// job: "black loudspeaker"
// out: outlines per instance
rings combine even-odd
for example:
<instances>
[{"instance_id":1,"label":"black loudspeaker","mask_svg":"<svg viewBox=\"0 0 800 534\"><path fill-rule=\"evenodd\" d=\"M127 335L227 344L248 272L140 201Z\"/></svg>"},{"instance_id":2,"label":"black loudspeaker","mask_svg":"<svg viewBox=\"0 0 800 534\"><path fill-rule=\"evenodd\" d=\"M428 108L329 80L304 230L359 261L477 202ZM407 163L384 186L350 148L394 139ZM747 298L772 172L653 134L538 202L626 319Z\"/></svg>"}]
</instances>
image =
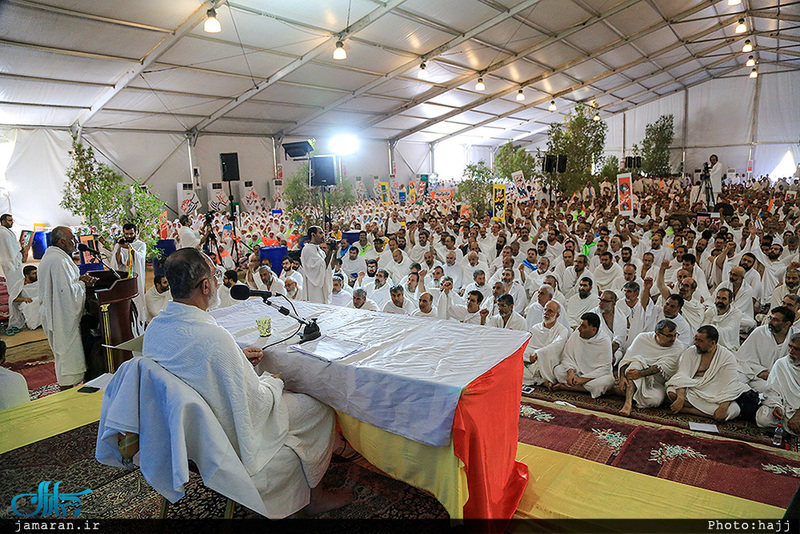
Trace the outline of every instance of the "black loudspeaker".
<instances>
[{"instance_id":1,"label":"black loudspeaker","mask_svg":"<svg viewBox=\"0 0 800 534\"><path fill-rule=\"evenodd\" d=\"M557 163L557 158L553 155L546 155L543 161L543 169L545 173L551 173L555 171Z\"/></svg>"},{"instance_id":2,"label":"black loudspeaker","mask_svg":"<svg viewBox=\"0 0 800 534\"><path fill-rule=\"evenodd\" d=\"M634 158L630 156L626 156L628 157L625 157L625 161L624 168L628 169L633 168L634 162Z\"/></svg>"},{"instance_id":3,"label":"black loudspeaker","mask_svg":"<svg viewBox=\"0 0 800 534\"><path fill-rule=\"evenodd\" d=\"M311 168L310 175L311 186L331 186L336 185L336 171L335 156L331 155L317 156L312 157L310 162Z\"/></svg>"},{"instance_id":4,"label":"black loudspeaker","mask_svg":"<svg viewBox=\"0 0 800 534\"><path fill-rule=\"evenodd\" d=\"M557 172L562 173L566 172L567 164L567 156L565 155L559 155L558 158L557 167Z\"/></svg>"},{"instance_id":5,"label":"black loudspeaker","mask_svg":"<svg viewBox=\"0 0 800 534\"><path fill-rule=\"evenodd\" d=\"M238 153L221 153L220 157L222 181L226 182L239 181L240 179L239 174Z\"/></svg>"},{"instance_id":6,"label":"black loudspeaker","mask_svg":"<svg viewBox=\"0 0 800 534\"><path fill-rule=\"evenodd\" d=\"M634 159L634 167L637 168L641 168L642 166L642 160L641 156L635 156Z\"/></svg>"}]
</instances>

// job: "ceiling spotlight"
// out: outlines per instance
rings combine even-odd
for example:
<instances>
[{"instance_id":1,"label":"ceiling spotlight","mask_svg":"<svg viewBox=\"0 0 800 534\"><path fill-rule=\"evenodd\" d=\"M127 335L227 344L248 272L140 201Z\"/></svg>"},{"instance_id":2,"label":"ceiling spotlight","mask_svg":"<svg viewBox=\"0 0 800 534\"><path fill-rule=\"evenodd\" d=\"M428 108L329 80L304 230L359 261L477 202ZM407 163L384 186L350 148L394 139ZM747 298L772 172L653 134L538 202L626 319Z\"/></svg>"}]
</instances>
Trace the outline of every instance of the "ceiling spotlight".
<instances>
[{"instance_id":1,"label":"ceiling spotlight","mask_svg":"<svg viewBox=\"0 0 800 534\"><path fill-rule=\"evenodd\" d=\"M729 6L733 6L741 4L741 1L743 0L728 0L728 4Z\"/></svg>"},{"instance_id":2,"label":"ceiling spotlight","mask_svg":"<svg viewBox=\"0 0 800 534\"><path fill-rule=\"evenodd\" d=\"M207 18L204 23L204 31L208 33L217 33L221 32L221 27L220 23L216 17L216 12L214 8L212 8L207 11Z\"/></svg>"},{"instance_id":3,"label":"ceiling spotlight","mask_svg":"<svg viewBox=\"0 0 800 534\"><path fill-rule=\"evenodd\" d=\"M555 112L557 109L555 101L554 100L550 102L548 109L551 112Z\"/></svg>"},{"instance_id":4,"label":"ceiling spotlight","mask_svg":"<svg viewBox=\"0 0 800 534\"><path fill-rule=\"evenodd\" d=\"M753 49L753 47L750 40L748 39L747 39L744 44L743 49L742 47L742 52L745 53L751 52Z\"/></svg>"},{"instance_id":5,"label":"ceiling spotlight","mask_svg":"<svg viewBox=\"0 0 800 534\"><path fill-rule=\"evenodd\" d=\"M427 66L425 62L422 62L419 67L418 76L418 78L423 79L428 79L429 75L429 74L427 70Z\"/></svg>"},{"instance_id":6,"label":"ceiling spotlight","mask_svg":"<svg viewBox=\"0 0 800 534\"><path fill-rule=\"evenodd\" d=\"M751 54L746 62L746 66L751 67L755 66L755 62L756 63L754 58Z\"/></svg>"},{"instance_id":7,"label":"ceiling spotlight","mask_svg":"<svg viewBox=\"0 0 800 534\"><path fill-rule=\"evenodd\" d=\"M478 91L484 91L485 89L486 88L482 77L479 77L479 78L475 86L475 90Z\"/></svg>"},{"instance_id":8,"label":"ceiling spotlight","mask_svg":"<svg viewBox=\"0 0 800 534\"><path fill-rule=\"evenodd\" d=\"M516 96L516 100L519 101L523 101L525 100L525 96L523 90L524 89L519 89L519 90Z\"/></svg>"},{"instance_id":9,"label":"ceiling spotlight","mask_svg":"<svg viewBox=\"0 0 800 534\"><path fill-rule=\"evenodd\" d=\"M347 58L347 54L345 50L343 41L338 40L335 45L335 49L333 53L333 59L338 60L343 60Z\"/></svg>"},{"instance_id":10,"label":"ceiling spotlight","mask_svg":"<svg viewBox=\"0 0 800 534\"><path fill-rule=\"evenodd\" d=\"M757 69L755 68L753 68L750 73L749 76L751 78L757 78L758 74Z\"/></svg>"},{"instance_id":11,"label":"ceiling spotlight","mask_svg":"<svg viewBox=\"0 0 800 534\"><path fill-rule=\"evenodd\" d=\"M592 120L596 122L601 120L599 113L600 112L596 112Z\"/></svg>"},{"instance_id":12,"label":"ceiling spotlight","mask_svg":"<svg viewBox=\"0 0 800 534\"><path fill-rule=\"evenodd\" d=\"M747 27L743 18L738 20L738 22L735 28L735 33L739 34L747 32Z\"/></svg>"}]
</instances>

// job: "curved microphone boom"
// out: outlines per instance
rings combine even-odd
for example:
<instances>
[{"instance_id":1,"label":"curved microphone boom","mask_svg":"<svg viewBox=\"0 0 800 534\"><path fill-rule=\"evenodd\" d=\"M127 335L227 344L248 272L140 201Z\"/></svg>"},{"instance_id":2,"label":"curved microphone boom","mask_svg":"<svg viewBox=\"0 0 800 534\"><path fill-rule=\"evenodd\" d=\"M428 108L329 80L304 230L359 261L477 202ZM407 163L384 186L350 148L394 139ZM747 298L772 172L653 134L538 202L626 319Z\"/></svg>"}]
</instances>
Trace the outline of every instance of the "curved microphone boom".
<instances>
[{"instance_id":1,"label":"curved microphone boom","mask_svg":"<svg viewBox=\"0 0 800 534\"><path fill-rule=\"evenodd\" d=\"M79 243L77 249L82 252L86 252L90 254L95 258L99 260L102 265L110 270L114 275L117 279L121 279L119 273L114 269L113 269L103 261L101 253L84 243Z\"/></svg>"},{"instance_id":2,"label":"curved microphone boom","mask_svg":"<svg viewBox=\"0 0 800 534\"><path fill-rule=\"evenodd\" d=\"M291 317L300 323L305 326L303 333L300 335L301 343L319 338L321 334L316 319L312 319L310 322L292 313L288 308L273 303L268 299L274 296L284 296L279 294L268 291L254 290L243 284L236 284L230 288L231 297L236 300L246 300L251 297L261 297L264 303L278 310L282 315Z\"/></svg>"},{"instance_id":3,"label":"curved microphone boom","mask_svg":"<svg viewBox=\"0 0 800 534\"><path fill-rule=\"evenodd\" d=\"M237 284L232 286L230 290L231 297L236 300L246 300L251 297L270 298L274 296L282 296L281 294L268 291L254 290L243 284Z\"/></svg>"}]
</instances>

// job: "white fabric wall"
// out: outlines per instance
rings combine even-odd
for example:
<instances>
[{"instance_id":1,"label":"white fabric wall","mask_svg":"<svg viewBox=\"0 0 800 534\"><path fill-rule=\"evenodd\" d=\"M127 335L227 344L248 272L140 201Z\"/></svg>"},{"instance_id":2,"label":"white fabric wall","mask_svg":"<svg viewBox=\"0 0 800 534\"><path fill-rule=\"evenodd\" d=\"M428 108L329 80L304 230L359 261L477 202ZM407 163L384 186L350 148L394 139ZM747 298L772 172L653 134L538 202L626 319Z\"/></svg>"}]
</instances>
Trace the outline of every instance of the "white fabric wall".
<instances>
[{"instance_id":1,"label":"white fabric wall","mask_svg":"<svg viewBox=\"0 0 800 534\"><path fill-rule=\"evenodd\" d=\"M406 142L397 142L395 149L395 156L396 178L399 184L408 184L409 180L415 180L417 174L431 172L429 146L427 143Z\"/></svg>"},{"instance_id":2,"label":"white fabric wall","mask_svg":"<svg viewBox=\"0 0 800 534\"><path fill-rule=\"evenodd\" d=\"M14 149L6 170L6 179L10 197L11 210L16 222L15 231L22 229L33 229L33 223L43 223L48 226L56 226L62 224L80 224L80 219L73 216L59 206L62 196L66 170L70 161L69 152L72 142L69 132L56 130L34 129L17 129L15 133L16 139Z\"/></svg>"},{"instance_id":3,"label":"white fabric wall","mask_svg":"<svg viewBox=\"0 0 800 534\"><path fill-rule=\"evenodd\" d=\"M733 168L744 174L750 152L750 145L756 82L748 77L737 77L709 81L688 89L688 124L684 126L685 91L674 93L624 112L626 144L628 156L633 143L640 144L645 135L645 126L664 114L672 113L674 117L675 135L671 157L673 170L677 171L682 158L684 127L687 128L686 170L691 171L701 166L712 153L717 154L725 168ZM800 93L800 72L788 72L775 74L766 72L759 76L758 113L753 154L755 175L770 173L789 149L795 156L796 161L800 161L800 101L796 95ZM622 156L622 113L606 119L609 125L605 153Z\"/></svg>"}]
</instances>

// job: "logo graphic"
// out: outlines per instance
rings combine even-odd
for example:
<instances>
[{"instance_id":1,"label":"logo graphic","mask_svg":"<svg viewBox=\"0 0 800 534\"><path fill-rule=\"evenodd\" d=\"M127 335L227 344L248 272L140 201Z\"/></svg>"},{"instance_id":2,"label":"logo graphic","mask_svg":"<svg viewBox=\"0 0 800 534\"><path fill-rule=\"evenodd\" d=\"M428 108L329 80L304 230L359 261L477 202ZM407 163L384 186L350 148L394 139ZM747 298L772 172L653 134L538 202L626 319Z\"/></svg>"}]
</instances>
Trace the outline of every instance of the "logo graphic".
<instances>
[{"instance_id":1,"label":"logo graphic","mask_svg":"<svg viewBox=\"0 0 800 534\"><path fill-rule=\"evenodd\" d=\"M80 492L72 494L66 493L59 493L59 488L61 481L55 482L51 493L50 489L51 481L40 482L36 493L15 495L11 502L12 511L18 516L23 517L31 517L37 515L44 517L52 516L67 517L67 507L76 507L73 511L72 515L77 518L80 514L81 496L91 493L93 491L88 488ZM30 505L37 507L30 513L22 513L18 508L18 500L29 498Z\"/></svg>"}]
</instances>

